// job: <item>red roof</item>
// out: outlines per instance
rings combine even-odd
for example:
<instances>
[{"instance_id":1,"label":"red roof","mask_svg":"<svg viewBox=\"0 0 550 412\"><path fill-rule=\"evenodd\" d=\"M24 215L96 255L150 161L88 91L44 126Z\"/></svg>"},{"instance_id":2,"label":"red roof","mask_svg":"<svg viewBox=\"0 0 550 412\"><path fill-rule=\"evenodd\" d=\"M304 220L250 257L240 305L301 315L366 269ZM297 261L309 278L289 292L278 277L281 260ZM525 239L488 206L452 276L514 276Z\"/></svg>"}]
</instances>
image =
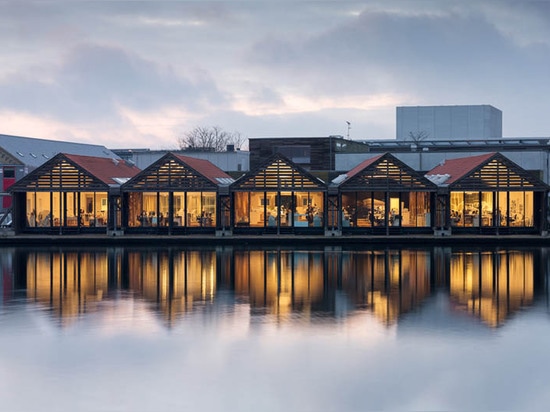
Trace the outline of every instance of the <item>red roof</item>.
<instances>
[{"instance_id":1,"label":"red roof","mask_svg":"<svg viewBox=\"0 0 550 412\"><path fill-rule=\"evenodd\" d=\"M140 170L135 166L127 164L125 161L117 159L67 154L62 154L68 159L92 175L106 184L122 184L113 179L119 178L126 179L135 176Z\"/></svg>"},{"instance_id":2,"label":"red roof","mask_svg":"<svg viewBox=\"0 0 550 412\"><path fill-rule=\"evenodd\" d=\"M362 162L346 173L347 177L346 180L351 178L369 166L374 163L381 158L381 157L385 155L383 154L369 159L367 159Z\"/></svg>"},{"instance_id":3,"label":"red roof","mask_svg":"<svg viewBox=\"0 0 550 412\"><path fill-rule=\"evenodd\" d=\"M425 174L428 176L433 175L450 175L449 179L445 181L445 184L451 184L463 177L464 177L487 161L497 153L493 153L454 159L448 159Z\"/></svg>"},{"instance_id":4,"label":"red roof","mask_svg":"<svg viewBox=\"0 0 550 412\"><path fill-rule=\"evenodd\" d=\"M221 183L218 179L229 179L233 180L233 178L208 160L195 158L181 155L173 153L174 156L182 161L199 173L217 185Z\"/></svg>"}]
</instances>

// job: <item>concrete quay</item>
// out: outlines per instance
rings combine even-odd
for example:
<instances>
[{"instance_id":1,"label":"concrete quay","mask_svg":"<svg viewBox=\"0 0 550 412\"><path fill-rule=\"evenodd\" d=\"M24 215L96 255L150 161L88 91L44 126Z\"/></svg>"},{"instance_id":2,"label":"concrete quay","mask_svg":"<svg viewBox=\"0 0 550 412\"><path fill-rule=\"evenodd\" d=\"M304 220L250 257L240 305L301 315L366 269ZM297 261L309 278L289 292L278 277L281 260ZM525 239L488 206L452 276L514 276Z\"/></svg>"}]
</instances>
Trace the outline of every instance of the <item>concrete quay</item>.
<instances>
[{"instance_id":1,"label":"concrete quay","mask_svg":"<svg viewBox=\"0 0 550 412\"><path fill-rule=\"evenodd\" d=\"M249 248L276 247L288 248L333 247L351 248L366 247L427 247L442 246L449 247L458 246L463 247L467 246L476 247L486 246L527 247L550 247L550 236L530 235L508 235L504 236L490 235L455 235L447 236L419 235L363 236L359 235L330 237L318 236L283 235L235 235L222 237L213 235L187 235L183 236L169 235L134 235L112 236L100 234L94 235L10 235L2 234L0 238L0 247L116 247L168 247L211 247L228 246Z\"/></svg>"}]
</instances>

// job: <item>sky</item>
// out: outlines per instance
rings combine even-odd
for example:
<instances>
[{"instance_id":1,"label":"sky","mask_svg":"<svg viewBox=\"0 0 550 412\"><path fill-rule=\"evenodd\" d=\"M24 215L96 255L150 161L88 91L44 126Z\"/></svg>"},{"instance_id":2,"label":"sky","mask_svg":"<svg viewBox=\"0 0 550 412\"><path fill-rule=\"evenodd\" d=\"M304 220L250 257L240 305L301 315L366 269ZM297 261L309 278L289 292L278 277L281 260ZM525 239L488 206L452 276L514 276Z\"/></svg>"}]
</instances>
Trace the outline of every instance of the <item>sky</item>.
<instances>
[{"instance_id":1,"label":"sky","mask_svg":"<svg viewBox=\"0 0 550 412\"><path fill-rule=\"evenodd\" d=\"M99 144L112 148L177 149L179 138L196 127L217 127L246 137L315 137L339 135L355 140L395 138L396 106L491 104L503 112L503 137L549 137L548 109L550 105L550 1L389 1L96 1L0 1L0 134Z\"/></svg>"}]
</instances>

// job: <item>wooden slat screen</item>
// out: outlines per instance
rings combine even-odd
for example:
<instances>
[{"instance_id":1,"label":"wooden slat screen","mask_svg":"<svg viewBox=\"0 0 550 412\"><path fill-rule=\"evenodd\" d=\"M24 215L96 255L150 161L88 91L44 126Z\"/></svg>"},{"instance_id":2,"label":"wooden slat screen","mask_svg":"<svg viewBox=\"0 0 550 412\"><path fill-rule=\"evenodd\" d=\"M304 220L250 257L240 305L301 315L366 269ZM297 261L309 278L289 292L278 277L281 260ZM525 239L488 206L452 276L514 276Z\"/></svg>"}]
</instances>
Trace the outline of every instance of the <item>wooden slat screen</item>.
<instances>
[{"instance_id":1,"label":"wooden slat screen","mask_svg":"<svg viewBox=\"0 0 550 412\"><path fill-rule=\"evenodd\" d=\"M176 191L205 190L217 190L217 185L211 181L184 164L172 158L153 167L147 169L139 174L124 186L124 190L151 191Z\"/></svg>"},{"instance_id":2,"label":"wooden slat screen","mask_svg":"<svg viewBox=\"0 0 550 412\"><path fill-rule=\"evenodd\" d=\"M237 183L233 188L237 189L262 190L297 190L320 189L325 189L325 186L319 181L301 172L290 164L281 159L275 159L272 163L249 176L242 181Z\"/></svg>"},{"instance_id":3,"label":"wooden slat screen","mask_svg":"<svg viewBox=\"0 0 550 412\"><path fill-rule=\"evenodd\" d=\"M61 158L58 162L51 164L47 167L43 167L40 171L40 175L34 179L22 180L20 185L16 189L27 189L47 191L61 191L104 190L109 187L104 183L90 175L85 171L75 166L65 159Z\"/></svg>"},{"instance_id":4,"label":"wooden slat screen","mask_svg":"<svg viewBox=\"0 0 550 412\"><path fill-rule=\"evenodd\" d=\"M545 190L546 188L542 182L538 182L531 174L523 169L507 163L498 157L493 159L473 172L469 175L457 181L451 185L452 189L490 191L498 190L503 191L526 190Z\"/></svg>"},{"instance_id":5,"label":"wooden slat screen","mask_svg":"<svg viewBox=\"0 0 550 412\"><path fill-rule=\"evenodd\" d=\"M341 189L346 190L384 190L397 191L434 190L434 187L427 180L411 171L407 171L402 165L388 157L383 157L377 162L369 166L364 170L341 185Z\"/></svg>"}]
</instances>

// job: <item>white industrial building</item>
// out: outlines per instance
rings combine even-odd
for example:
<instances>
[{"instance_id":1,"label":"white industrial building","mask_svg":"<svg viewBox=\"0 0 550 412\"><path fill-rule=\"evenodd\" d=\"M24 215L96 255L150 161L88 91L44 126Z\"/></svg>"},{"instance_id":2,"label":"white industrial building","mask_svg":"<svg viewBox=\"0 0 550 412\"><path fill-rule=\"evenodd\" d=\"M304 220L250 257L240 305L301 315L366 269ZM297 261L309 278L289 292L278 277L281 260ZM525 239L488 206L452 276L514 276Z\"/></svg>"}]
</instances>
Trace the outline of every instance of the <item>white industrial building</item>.
<instances>
[{"instance_id":1,"label":"white industrial building","mask_svg":"<svg viewBox=\"0 0 550 412\"><path fill-rule=\"evenodd\" d=\"M455 105L453 106L425 106L397 107L396 116L396 137L398 141L438 140L453 140L458 139L477 140L502 138L502 111L490 105Z\"/></svg>"}]
</instances>

